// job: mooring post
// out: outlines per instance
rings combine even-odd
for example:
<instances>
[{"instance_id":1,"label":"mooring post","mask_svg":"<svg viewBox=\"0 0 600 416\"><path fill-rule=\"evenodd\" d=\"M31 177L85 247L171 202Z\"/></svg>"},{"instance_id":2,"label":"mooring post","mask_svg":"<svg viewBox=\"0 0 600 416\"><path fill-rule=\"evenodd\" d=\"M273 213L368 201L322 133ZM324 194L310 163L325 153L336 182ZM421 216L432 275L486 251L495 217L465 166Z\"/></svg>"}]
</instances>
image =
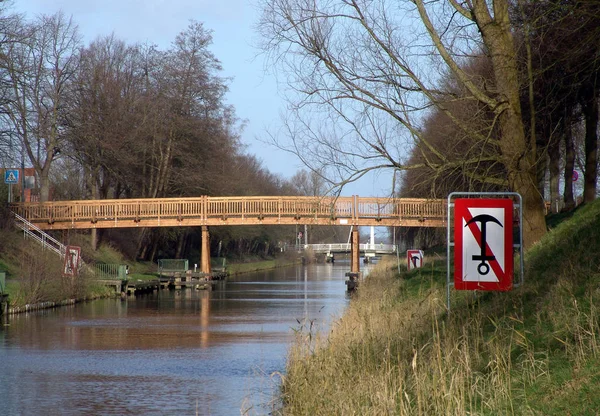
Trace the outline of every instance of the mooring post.
<instances>
[{"instance_id":1,"label":"mooring post","mask_svg":"<svg viewBox=\"0 0 600 416\"><path fill-rule=\"evenodd\" d=\"M210 239L209 235L208 226L201 226L201 273L211 274L210 249Z\"/></svg>"}]
</instances>

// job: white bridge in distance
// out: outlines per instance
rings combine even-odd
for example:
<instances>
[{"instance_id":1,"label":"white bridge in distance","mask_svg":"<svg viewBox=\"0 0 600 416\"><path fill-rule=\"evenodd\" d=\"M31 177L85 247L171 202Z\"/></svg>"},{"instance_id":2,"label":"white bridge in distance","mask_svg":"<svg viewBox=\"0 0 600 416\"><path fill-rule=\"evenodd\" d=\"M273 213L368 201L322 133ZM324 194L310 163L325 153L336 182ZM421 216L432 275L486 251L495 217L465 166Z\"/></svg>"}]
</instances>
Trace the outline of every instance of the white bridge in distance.
<instances>
[{"instance_id":1,"label":"white bridge in distance","mask_svg":"<svg viewBox=\"0 0 600 416\"><path fill-rule=\"evenodd\" d=\"M308 244L302 245L305 251L309 250L315 253L323 253L329 255L334 254L349 253L351 250L351 243L334 243L332 244ZM370 257L387 254L396 254L397 250L397 245L392 244L374 243L368 243L364 244L359 244L359 252L366 257Z\"/></svg>"}]
</instances>

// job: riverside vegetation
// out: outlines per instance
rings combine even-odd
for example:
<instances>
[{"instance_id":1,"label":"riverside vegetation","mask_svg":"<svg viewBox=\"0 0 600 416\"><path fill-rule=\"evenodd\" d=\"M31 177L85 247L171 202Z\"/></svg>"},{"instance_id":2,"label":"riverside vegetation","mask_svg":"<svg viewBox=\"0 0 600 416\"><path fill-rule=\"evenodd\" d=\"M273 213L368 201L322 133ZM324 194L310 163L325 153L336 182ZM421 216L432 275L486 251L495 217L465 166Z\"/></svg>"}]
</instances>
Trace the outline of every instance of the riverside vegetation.
<instances>
[{"instance_id":1,"label":"riverside vegetation","mask_svg":"<svg viewBox=\"0 0 600 416\"><path fill-rule=\"evenodd\" d=\"M297 333L297 339L289 354L287 370L282 383L283 414L306 415L536 415L596 415L600 408L600 340L598 317L600 302L600 200L577 211L571 219L560 224L526 254L525 285L508 293L472 292L452 292L451 313L446 313L445 262L429 262L423 269L399 275L395 264L383 263L362 284L341 320L334 324L327 338L313 330L311 323Z\"/></svg>"},{"instance_id":2,"label":"riverside vegetation","mask_svg":"<svg viewBox=\"0 0 600 416\"><path fill-rule=\"evenodd\" d=\"M63 261L54 252L44 249L38 242L24 238L22 232L5 227L0 234L0 270L7 271L6 291L9 296L10 307L20 308L28 304L48 303L59 303L69 299L92 299L114 295L114 289L108 287L95 282L89 271L83 268L81 274L75 279L62 275ZM85 260L106 263L125 263L122 254L107 245L99 248L96 252L92 252L88 237L83 235L74 235L69 243L82 247L82 251L86 253L94 253Z\"/></svg>"},{"instance_id":3,"label":"riverside vegetation","mask_svg":"<svg viewBox=\"0 0 600 416\"><path fill-rule=\"evenodd\" d=\"M54 252L42 249L38 242L23 238L23 233L6 225L0 232L0 271L6 271L8 276L5 291L9 296L10 306L15 308L42 303L59 303L69 299L92 299L119 295L111 288L96 282L88 269L84 268L76 279L62 275L63 261ZM103 244L96 250L92 250L89 236L84 234L75 234L70 237L70 244L80 246L87 263L127 264L131 272L128 277L132 279L144 280L157 279L157 263L147 262L135 262L127 260L121 252L108 244ZM283 256L267 259L256 256L226 264L228 272L233 275L288 266L300 262L296 252L286 252Z\"/></svg>"}]
</instances>

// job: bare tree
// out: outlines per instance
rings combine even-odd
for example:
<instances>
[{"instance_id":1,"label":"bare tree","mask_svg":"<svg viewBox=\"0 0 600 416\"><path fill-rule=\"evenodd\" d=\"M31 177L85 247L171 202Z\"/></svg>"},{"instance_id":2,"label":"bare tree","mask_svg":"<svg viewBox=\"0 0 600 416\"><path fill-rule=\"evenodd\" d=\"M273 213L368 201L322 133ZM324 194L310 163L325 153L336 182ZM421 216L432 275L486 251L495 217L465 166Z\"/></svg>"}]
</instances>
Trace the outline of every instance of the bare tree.
<instances>
[{"instance_id":1,"label":"bare tree","mask_svg":"<svg viewBox=\"0 0 600 416\"><path fill-rule=\"evenodd\" d=\"M10 44L6 52L11 88L11 100L4 110L6 121L20 141L29 161L33 166L40 181L40 201L48 201L50 186L49 176L52 163L58 155L65 139L63 123L66 96L70 81L74 75L78 65L77 52L80 42L77 26L60 12L50 16L40 16L32 23L23 23L18 34L18 41Z\"/></svg>"},{"instance_id":2,"label":"bare tree","mask_svg":"<svg viewBox=\"0 0 600 416\"><path fill-rule=\"evenodd\" d=\"M11 65L10 56L6 53L10 51L14 44L21 40L23 23L21 15L7 14L5 8L5 4L1 2L0 7L0 113L1 117L0 130L0 165L4 167L16 166L19 159L18 154L20 147L18 139L15 135L8 118L9 114L7 111L10 107L12 99L12 86L10 72Z\"/></svg>"},{"instance_id":3,"label":"bare tree","mask_svg":"<svg viewBox=\"0 0 600 416\"><path fill-rule=\"evenodd\" d=\"M260 28L265 40L264 48L284 71L291 89L291 111L295 118L287 124L292 143L289 150L299 155L306 163L334 170L339 184L356 179L369 170L387 168L406 170L416 167L407 160L408 149L415 145L440 159L431 161L423 151L424 164L435 171L460 165L467 175L477 174L470 167L480 166L482 162L498 161L506 171L506 177L496 185L521 193L524 199L525 240L528 247L546 232L542 197L536 187L536 145L534 133L527 135L522 118L520 96L521 86L507 0L461 2L457 1L426 3L420 0L398 2L351 0L323 1L301 0L265 0ZM496 155L458 161L448 160L423 134L423 117L432 106L439 109L468 137L496 148ZM490 125L483 131L474 129L452 114L445 104L454 100L476 102L493 115ZM487 83L465 70L462 64L468 57L482 54L491 61L492 83ZM441 88L439 75L451 72L464 94L457 96ZM499 131L498 138L488 135L493 130Z\"/></svg>"},{"instance_id":4,"label":"bare tree","mask_svg":"<svg viewBox=\"0 0 600 416\"><path fill-rule=\"evenodd\" d=\"M584 201L595 200L597 175L597 145L598 111L600 62L597 58L600 47L600 14L597 2L548 0L536 2L516 2L521 6L515 9L515 16L521 37L528 42L521 42L527 51L521 55L530 57L522 66L530 72L532 92L530 96L535 108L529 124L535 124L538 133L536 137L542 161L548 160L550 198L554 207L559 198L559 178L561 157L560 142L564 142L565 153L564 174L565 189L564 200L567 209L574 205L572 181L575 151L584 151ZM573 147L578 138L573 136L574 127L583 120L586 128L580 132L585 139L581 141L581 150ZM539 163L541 192L543 192L546 163Z\"/></svg>"},{"instance_id":5,"label":"bare tree","mask_svg":"<svg viewBox=\"0 0 600 416\"><path fill-rule=\"evenodd\" d=\"M162 196L187 177L190 172L176 171L171 167L192 162L198 172L202 172L201 163L209 161L210 154L218 151L219 146L224 146L229 138L224 132L228 110L223 104L223 96L227 90L225 81L216 74L221 68L220 62L209 50L212 40L212 35L201 23L192 21L186 29L178 34L170 49L156 58L160 58L147 73L149 88L147 92L147 113L143 117L148 117L146 141L141 152L142 169L144 173L144 196L151 197ZM198 155L198 151L205 156L200 158L188 159L189 154Z\"/></svg>"},{"instance_id":6,"label":"bare tree","mask_svg":"<svg viewBox=\"0 0 600 416\"><path fill-rule=\"evenodd\" d=\"M326 196L328 189L328 185L325 179L321 173L317 171L309 171L302 169L295 173L290 180L291 185L295 188L297 195L310 196Z\"/></svg>"},{"instance_id":7,"label":"bare tree","mask_svg":"<svg viewBox=\"0 0 600 416\"><path fill-rule=\"evenodd\" d=\"M97 39L80 53L80 64L69 106L70 122L69 139L72 149L72 156L78 160L85 171L87 186L90 196L95 199L107 198L111 191L117 198L128 179L128 166L135 162L134 146L141 124L139 111L143 85L143 72L140 64L141 56L139 48L135 46L129 46L112 35Z\"/></svg>"}]
</instances>

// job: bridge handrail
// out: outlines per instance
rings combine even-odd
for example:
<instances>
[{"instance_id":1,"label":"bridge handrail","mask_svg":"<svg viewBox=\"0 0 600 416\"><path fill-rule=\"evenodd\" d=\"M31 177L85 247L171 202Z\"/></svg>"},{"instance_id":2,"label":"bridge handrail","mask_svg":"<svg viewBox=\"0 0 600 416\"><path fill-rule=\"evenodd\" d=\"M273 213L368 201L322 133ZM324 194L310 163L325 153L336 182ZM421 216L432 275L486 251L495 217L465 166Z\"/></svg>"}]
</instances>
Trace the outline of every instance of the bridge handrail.
<instances>
[{"instance_id":1,"label":"bridge handrail","mask_svg":"<svg viewBox=\"0 0 600 416\"><path fill-rule=\"evenodd\" d=\"M159 273L174 272L185 272L189 270L189 259L158 259L158 269Z\"/></svg>"},{"instance_id":2,"label":"bridge handrail","mask_svg":"<svg viewBox=\"0 0 600 416\"><path fill-rule=\"evenodd\" d=\"M370 197L297 197L275 196L240 197L213 197L203 196L186 198L81 200L77 201L58 201L39 203L17 203L10 206L15 213L46 228L50 228L56 222L73 227L77 222L90 221L89 228L93 228L97 222L102 222L104 227L109 227L112 220L116 227L118 222L128 221L132 227L143 221L156 221L158 226L163 221L180 222L193 219L195 223L202 223L232 220L240 222L269 220L270 222L311 221L323 223L327 221L350 225L357 224L359 220L366 220L372 223L377 223L383 220L416 220L424 222L433 219L445 222L446 214L445 200L376 198Z\"/></svg>"},{"instance_id":3,"label":"bridge handrail","mask_svg":"<svg viewBox=\"0 0 600 416\"><path fill-rule=\"evenodd\" d=\"M14 215L16 220L15 223L17 227L24 231L26 235L41 243L44 248L48 248L58 254L62 257L63 259L66 253L66 246L23 217L15 213Z\"/></svg>"},{"instance_id":4,"label":"bridge handrail","mask_svg":"<svg viewBox=\"0 0 600 416\"><path fill-rule=\"evenodd\" d=\"M125 264L107 263L95 263L91 265L91 269L94 275L95 279L106 280L114 279L118 279L125 280L127 277L127 267Z\"/></svg>"},{"instance_id":5,"label":"bridge handrail","mask_svg":"<svg viewBox=\"0 0 600 416\"><path fill-rule=\"evenodd\" d=\"M351 243L319 243L315 244L305 244L304 247L306 249L310 249L316 252L333 251L350 251L351 247ZM377 243L372 244L370 243L359 244L359 251L375 251L396 252L397 246L393 244Z\"/></svg>"}]
</instances>

